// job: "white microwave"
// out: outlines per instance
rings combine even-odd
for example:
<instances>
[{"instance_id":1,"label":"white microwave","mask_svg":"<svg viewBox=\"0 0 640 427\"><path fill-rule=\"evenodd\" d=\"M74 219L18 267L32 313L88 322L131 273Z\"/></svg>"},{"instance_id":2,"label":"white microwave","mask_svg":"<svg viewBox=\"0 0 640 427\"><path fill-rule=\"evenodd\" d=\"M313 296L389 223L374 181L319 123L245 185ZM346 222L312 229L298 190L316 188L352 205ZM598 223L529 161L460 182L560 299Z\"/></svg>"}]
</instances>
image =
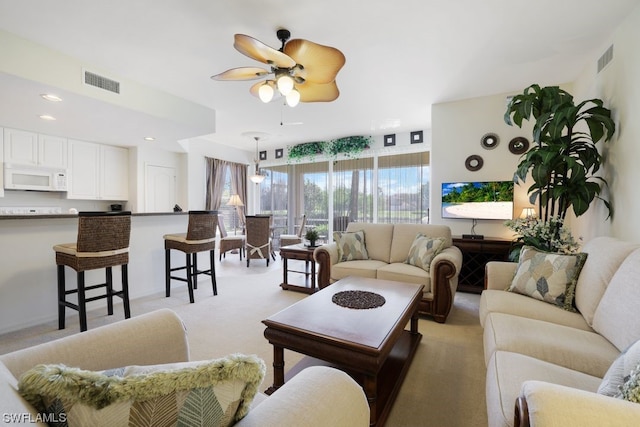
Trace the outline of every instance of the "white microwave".
<instances>
[{"instance_id":1,"label":"white microwave","mask_svg":"<svg viewBox=\"0 0 640 427\"><path fill-rule=\"evenodd\" d=\"M7 190L24 190L47 191L67 191L67 170L42 167L24 166L4 163L4 188Z\"/></svg>"}]
</instances>

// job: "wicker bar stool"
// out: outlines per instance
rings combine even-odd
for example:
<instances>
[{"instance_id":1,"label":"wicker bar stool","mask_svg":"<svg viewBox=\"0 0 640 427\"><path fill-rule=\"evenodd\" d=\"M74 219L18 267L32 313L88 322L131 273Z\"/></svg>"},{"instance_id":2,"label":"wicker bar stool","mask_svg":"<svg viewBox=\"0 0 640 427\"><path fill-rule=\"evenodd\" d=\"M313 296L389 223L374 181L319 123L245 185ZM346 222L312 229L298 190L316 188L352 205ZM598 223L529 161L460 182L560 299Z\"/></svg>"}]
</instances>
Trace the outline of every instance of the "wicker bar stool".
<instances>
[{"instance_id":1,"label":"wicker bar stool","mask_svg":"<svg viewBox=\"0 0 640 427\"><path fill-rule=\"evenodd\" d=\"M188 233L164 235L165 253L166 298L170 296L171 287L170 283L171 279L187 282L190 302L194 304L194 288L197 289L198 274L205 274L211 277L213 296L217 295L217 286L216 282L214 256L216 232L218 221L218 211L189 211ZM186 266L171 268L170 263L170 249L180 250L186 254ZM210 265L210 270L198 270L197 263L197 252L209 251ZM186 269L185 277L172 276L171 272Z\"/></svg>"},{"instance_id":2,"label":"wicker bar stool","mask_svg":"<svg viewBox=\"0 0 640 427\"><path fill-rule=\"evenodd\" d=\"M130 318L130 310L128 288L128 275L129 247L131 223L131 212L79 212L78 217L78 234L76 243L59 244L53 247L56 254L58 298L58 311L59 329L65 329L65 309L68 307L78 311L81 331L87 331L86 303L95 300L106 298L108 315L113 315L113 296L119 296L123 301L125 318ZM105 283L88 286L85 283L85 271L99 269L105 268ZM73 268L77 273L77 285L75 289L67 290L65 279L65 266ZM122 287L120 291L113 291L112 267L121 265ZM86 297L86 292L99 288L105 288L105 293L90 297ZM66 296L70 294L77 294L77 304L67 301Z\"/></svg>"}]
</instances>

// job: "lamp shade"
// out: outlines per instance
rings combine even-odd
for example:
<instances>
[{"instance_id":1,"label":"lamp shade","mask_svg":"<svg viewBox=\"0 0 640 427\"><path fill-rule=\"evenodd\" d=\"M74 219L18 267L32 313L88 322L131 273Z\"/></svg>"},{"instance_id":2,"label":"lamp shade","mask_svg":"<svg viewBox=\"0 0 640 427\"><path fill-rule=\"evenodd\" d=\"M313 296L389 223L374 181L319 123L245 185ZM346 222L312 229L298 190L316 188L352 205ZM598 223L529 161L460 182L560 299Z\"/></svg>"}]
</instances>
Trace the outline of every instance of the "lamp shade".
<instances>
[{"instance_id":1,"label":"lamp shade","mask_svg":"<svg viewBox=\"0 0 640 427\"><path fill-rule=\"evenodd\" d=\"M273 87L267 82L264 83L264 84L259 87L258 93L259 97L262 102L267 103L271 101L273 99L274 91Z\"/></svg>"},{"instance_id":2,"label":"lamp shade","mask_svg":"<svg viewBox=\"0 0 640 427\"><path fill-rule=\"evenodd\" d=\"M286 102L288 106L293 107L297 106L300 100L300 92L294 88L290 91L288 95L286 95Z\"/></svg>"},{"instance_id":3,"label":"lamp shade","mask_svg":"<svg viewBox=\"0 0 640 427\"><path fill-rule=\"evenodd\" d=\"M240 206L244 206L238 194L233 194L227 203L228 206L233 206L237 207Z\"/></svg>"},{"instance_id":4,"label":"lamp shade","mask_svg":"<svg viewBox=\"0 0 640 427\"><path fill-rule=\"evenodd\" d=\"M265 177L264 175L261 175L257 173L256 174L251 176L250 179L253 182L257 184L258 184L264 181Z\"/></svg>"},{"instance_id":5,"label":"lamp shade","mask_svg":"<svg viewBox=\"0 0 640 427\"><path fill-rule=\"evenodd\" d=\"M535 217L537 216L536 213L535 208L531 207L525 207L527 208L523 208L520 218L525 219L537 218Z\"/></svg>"},{"instance_id":6,"label":"lamp shade","mask_svg":"<svg viewBox=\"0 0 640 427\"><path fill-rule=\"evenodd\" d=\"M277 87L280 92L283 96L287 96L290 93L294 86L294 81L292 77L288 75L284 74L286 75L281 75L277 80Z\"/></svg>"}]
</instances>

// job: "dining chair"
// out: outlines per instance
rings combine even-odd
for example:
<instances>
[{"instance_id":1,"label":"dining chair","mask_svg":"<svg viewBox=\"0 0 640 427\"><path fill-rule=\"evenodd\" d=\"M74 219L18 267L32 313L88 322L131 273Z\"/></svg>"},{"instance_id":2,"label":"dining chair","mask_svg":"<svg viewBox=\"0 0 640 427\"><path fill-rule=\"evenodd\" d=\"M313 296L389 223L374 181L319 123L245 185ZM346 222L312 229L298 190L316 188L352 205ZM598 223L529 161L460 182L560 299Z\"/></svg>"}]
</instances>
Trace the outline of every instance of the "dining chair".
<instances>
[{"instance_id":1,"label":"dining chair","mask_svg":"<svg viewBox=\"0 0 640 427\"><path fill-rule=\"evenodd\" d=\"M245 254L247 262L247 267L249 267L251 259L265 259L267 267L269 264L269 260L272 254L271 239L271 216L256 216L246 216L246 232L245 236L246 242L246 247Z\"/></svg>"},{"instance_id":2,"label":"dining chair","mask_svg":"<svg viewBox=\"0 0 640 427\"><path fill-rule=\"evenodd\" d=\"M218 227L220 232L219 259L222 260L223 255L226 259L226 253L233 250L238 250L240 260L242 260L243 255L244 251L245 241L245 235L228 235L224 223L224 219L221 213L218 217Z\"/></svg>"},{"instance_id":3,"label":"dining chair","mask_svg":"<svg viewBox=\"0 0 640 427\"><path fill-rule=\"evenodd\" d=\"M280 234L280 247L297 244L302 243L302 236L304 235L304 231L306 224L306 214L302 216L302 217L298 231L296 234Z\"/></svg>"}]
</instances>

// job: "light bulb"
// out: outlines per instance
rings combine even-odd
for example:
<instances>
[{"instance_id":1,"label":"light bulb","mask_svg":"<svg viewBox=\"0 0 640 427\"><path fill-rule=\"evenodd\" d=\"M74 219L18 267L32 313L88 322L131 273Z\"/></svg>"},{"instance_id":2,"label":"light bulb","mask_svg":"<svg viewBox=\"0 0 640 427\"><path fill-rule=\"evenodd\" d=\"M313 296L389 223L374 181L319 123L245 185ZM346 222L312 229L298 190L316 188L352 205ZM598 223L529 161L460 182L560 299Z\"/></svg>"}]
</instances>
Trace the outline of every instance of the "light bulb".
<instances>
[{"instance_id":1,"label":"light bulb","mask_svg":"<svg viewBox=\"0 0 640 427\"><path fill-rule=\"evenodd\" d=\"M258 91L259 97L260 98L262 102L267 103L271 101L273 97L274 93L273 87L266 82L264 84L260 86Z\"/></svg>"},{"instance_id":2,"label":"light bulb","mask_svg":"<svg viewBox=\"0 0 640 427\"><path fill-rule=\"evenodd\" d=\"M278 89L283 96L287 96L290 93L294 86L294 82L293 78L286 74L281 76L277 79L277 85Z\"/></svg>"},{"instance_id":3,"label":"light bulb","mask_svg":"<svg viewBox=\"0 0 640 427\"><path fill-rule=\"evenodd\" d=\"M293 107L297 106L300 100L300 94L295 88L287 95L286 96L286 101L288 106Z\"/></svg>"}]
</instances>

